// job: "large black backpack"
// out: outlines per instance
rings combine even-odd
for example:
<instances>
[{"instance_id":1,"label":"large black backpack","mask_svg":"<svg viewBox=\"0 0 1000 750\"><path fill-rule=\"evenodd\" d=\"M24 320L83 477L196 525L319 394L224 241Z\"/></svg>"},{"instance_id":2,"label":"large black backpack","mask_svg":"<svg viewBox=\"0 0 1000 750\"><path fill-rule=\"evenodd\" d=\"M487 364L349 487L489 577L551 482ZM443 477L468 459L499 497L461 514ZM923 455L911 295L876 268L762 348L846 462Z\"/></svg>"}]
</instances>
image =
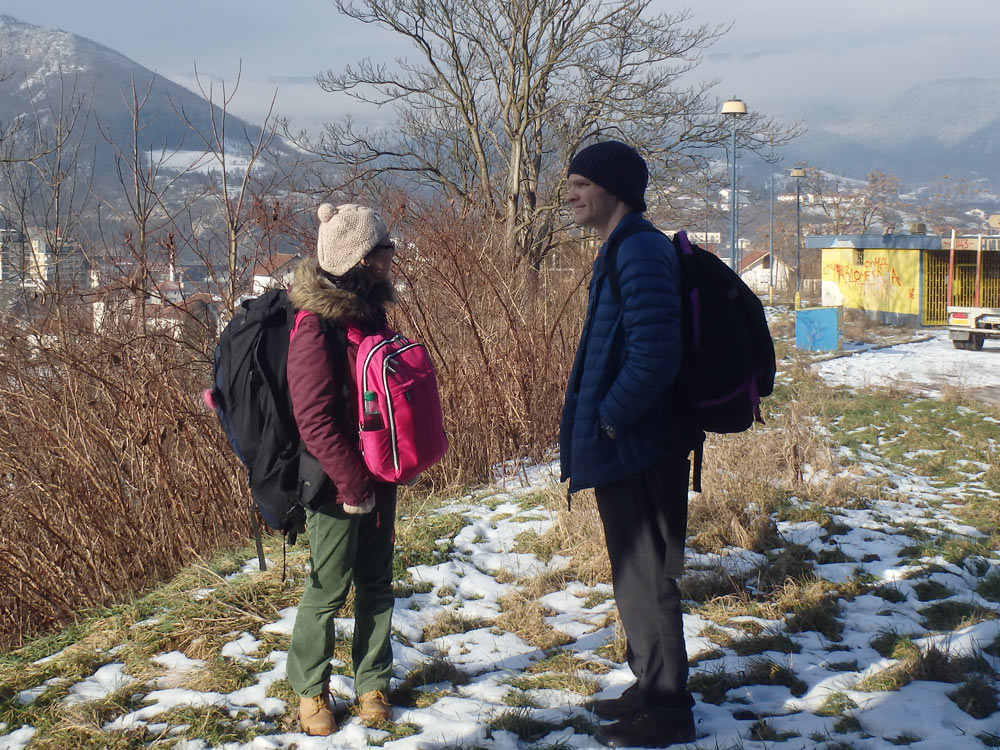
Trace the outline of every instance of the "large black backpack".
<instances>
[{"instance_id":1,"label":"large black backpack","mask_svg":"<svg viewBox=\"0 0 1000 750\"><path fill-rule=\"evenodd\" d=\"M286 373L289 333L296 315L284 289L268 291L260 297L245 300L222 332L214 355L212 395L215 409L232 449L247 469L251 496L267 526L287 534L293 543L304 522L304 512L299 503L299 471L300 439L289 399Z\"/></svg>"},{"instance_id":2,"label":"large black backpack","mask_svg":"<svg viewBox=\"0 0 1000 750\"><path fill-rule=\"evenodd\" d=\"M290 399L286 371L290 330L294 326L296 311L283 288L244 301L222 332L213 357L212 401L220 422L234 452L247 469L252 500L267 526L278 531L293 545L304 527L306 506L312 508L337 491L317 461L307 452L301 442ZM331 347L339 377L346 383L348 375L346 334L342 328L322 319L323 331ZM255 515L251 515L261 570L265 569L264 554ZM347 400L340 399L335 419L347 432Z\"/></svg>"},{"instance_id":3,"label":"large black backpack","mask_svg":"<svg viewBox=\"0 0 1000 750\"><path fill-rule=\"evenodd\" d=\"M701 450L704 432L733 433L747 430L755 421L763 423L759 408L760 399L772 393L776 367L775 354L762 303L737 274L716 255L690 243L685 232L679 230L673 238L680 270L682 356L675 387L679 412L694 436L694 489L700 492ZM620 302L620 285L616 260L617 248L625 238L641 232L660 232L644 219L625 230L606 250L606 264L612 294Z\"/></svg>"}]
</instances>

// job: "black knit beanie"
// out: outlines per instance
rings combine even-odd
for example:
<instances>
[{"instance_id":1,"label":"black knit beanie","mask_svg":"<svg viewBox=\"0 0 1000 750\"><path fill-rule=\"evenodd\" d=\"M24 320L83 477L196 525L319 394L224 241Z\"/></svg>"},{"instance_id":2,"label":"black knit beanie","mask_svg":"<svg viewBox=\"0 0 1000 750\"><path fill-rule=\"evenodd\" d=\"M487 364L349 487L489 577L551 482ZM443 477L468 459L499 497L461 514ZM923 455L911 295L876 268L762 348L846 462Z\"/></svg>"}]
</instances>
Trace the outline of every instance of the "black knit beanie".
<instances>
[{"instance_id":1,"label":"black knit beanie","mask_svg":"<svg viewBox=\"0 0 1000 750\"><path fill-rule=\"evenodd\" d=\"M606 141L593 144L579 151L570 162L567 175L576 174L589 179L636 210L644 212L647 207L643 196L648 183L648 169L645 161L633 147L618 141Z\"/></svg>"}]
</instances>

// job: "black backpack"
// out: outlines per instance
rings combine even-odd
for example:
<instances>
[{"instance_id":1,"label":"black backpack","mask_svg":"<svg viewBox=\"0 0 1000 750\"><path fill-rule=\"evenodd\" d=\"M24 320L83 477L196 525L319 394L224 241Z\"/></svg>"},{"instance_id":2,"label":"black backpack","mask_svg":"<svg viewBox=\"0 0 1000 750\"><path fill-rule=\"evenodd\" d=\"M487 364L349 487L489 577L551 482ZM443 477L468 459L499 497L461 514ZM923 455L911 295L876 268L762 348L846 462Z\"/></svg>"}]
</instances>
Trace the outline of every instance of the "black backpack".
<instances>
[{"instance_id":1,"label":"black backpack","mask_svg":"<svg viewBox=\"0 0 1000 750\"><path fill-rule=\"evenodd\" d=\"M251 496L261 516L270 528L284 532L292 543L304 526L304 512L299 503L299 471L300 439L289 400L286 373L289 333L296 315L284 289L269 291L259 297L245 300L222 332L214 354L212 396L216 413L234 452L247 469Z\"/></svg>"},{"instance_id":2,"label":"black backpack","mask_svg":"<svg viewBox=\"0 0 1000 750\"><path fill-rule=\"evenodd\" d=\"M682 356L675 387L681 417L693 434L695 457L693 489L700 491L700 473L704 432L733 433L747 430L755 422L764 423L760 413L760 399L772 394L776 367L775 354L762 303L738 275L716 255L690 243L685 232L679 230L673 238L680 269ZM605 251L610 287L616 301L620 301L620 283L615 258L618 246L625 238L641 232L659 232L650 222L643 220L626 229Z\"/></svg>"},{"instance_id":3,"label":"black backpack","mask_svg":"<svg viewBox=\"0 0 1000 750\"><path fill-rule=\"evenodd\" d=\"M247 469L252 500L267 526L280 531L292 545L305 526L305 507L313 507L337 491L317 461L303 447L293 414L288 389L286 370L290 332L297 312L283 289L269 291L259 297L245 300L221 334L213 359L212 403L233 451ZM343 329L323 319L324 334L338 345L331 347L339 374L347 384L347 341ZM251 513L261 570L265 568L262 545L255 515ZM341 399L335 417L342 426L347 424L347 400Z\"/></svg>"}]
</instances>

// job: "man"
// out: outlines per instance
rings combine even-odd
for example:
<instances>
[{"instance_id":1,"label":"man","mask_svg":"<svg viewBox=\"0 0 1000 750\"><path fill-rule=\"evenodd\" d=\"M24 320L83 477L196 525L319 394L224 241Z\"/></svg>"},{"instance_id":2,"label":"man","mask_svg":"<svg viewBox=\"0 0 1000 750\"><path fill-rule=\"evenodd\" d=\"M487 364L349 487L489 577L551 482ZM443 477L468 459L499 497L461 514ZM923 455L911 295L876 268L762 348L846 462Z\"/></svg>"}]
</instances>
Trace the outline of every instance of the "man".
<instances>
[{"instance_id":1,"label":"man","mask_svg":"<svg viewBox=\"0 0 1000 750\"><path fill-rule=\"evenodd\" d=\"M646 163L632 146L609 140L586 147L574 156L568 168L568 202L579 225L595 230L604 242L594 262L587 312L565 398L560 435L562 480L570 479L569 492L594 487L612 569L614 593L627 638L627 661L637 681L619 698L598 701L591 707L600 718L616 720L597 729L596 738L610 747L658 747L694 740L693 700L686 687L688 672L677 579L682 573L686 527L689 466L682 419L677 418L672 384L679 369L681 353L679 266L672 243L643 219L648 173ZM611 259L617 270L617 294L609 279L607 250L620 242Z\"/></svg>"}]
</instances>

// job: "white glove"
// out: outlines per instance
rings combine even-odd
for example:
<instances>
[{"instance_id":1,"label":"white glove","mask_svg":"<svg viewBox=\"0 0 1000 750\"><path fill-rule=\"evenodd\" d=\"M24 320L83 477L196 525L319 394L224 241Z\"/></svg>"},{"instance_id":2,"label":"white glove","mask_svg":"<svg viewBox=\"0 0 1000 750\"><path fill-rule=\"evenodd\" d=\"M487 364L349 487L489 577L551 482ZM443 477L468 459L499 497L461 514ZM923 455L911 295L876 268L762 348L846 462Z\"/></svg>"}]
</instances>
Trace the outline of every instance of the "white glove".
<instances>
[{"instance_id":1,"label":"white glove","mask_svg":"<svg viewBox=\"0 0 1000 750\"><path fill-rule=\"evenodd\" d=\"M373 491L361 505L352 505L347 503L343 503L343 508L346 513L354 515L363 515L372 511L375 506L375 495Z\"/></svg>"}]
</instances>

